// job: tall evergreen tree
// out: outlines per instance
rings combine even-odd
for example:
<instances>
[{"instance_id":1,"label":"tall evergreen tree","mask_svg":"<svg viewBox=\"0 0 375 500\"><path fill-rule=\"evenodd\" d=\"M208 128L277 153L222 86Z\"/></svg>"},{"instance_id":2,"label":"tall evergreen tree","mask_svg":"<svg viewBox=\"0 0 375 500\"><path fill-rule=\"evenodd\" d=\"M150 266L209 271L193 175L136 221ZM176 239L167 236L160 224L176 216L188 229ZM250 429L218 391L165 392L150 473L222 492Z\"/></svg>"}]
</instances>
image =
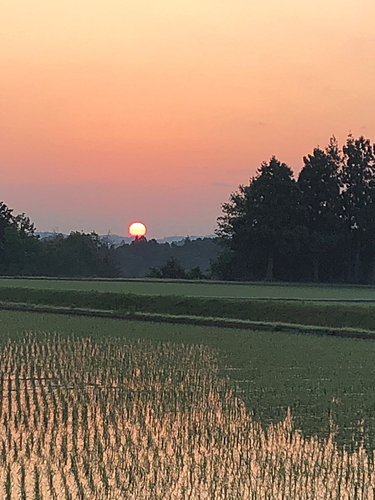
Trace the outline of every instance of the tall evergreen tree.
<instances>
[{"instance_id":1,"label":"tall evergreen tree","mask_svg":"<svg viewBox=\"0 0 375 500\"><path fill-rule=\"evenodd\" d=\"M330 256L337 254L339 243L343 236L341 229L342 201L340 194L340 181L339 177L342 159L336 138L332 137L326 150L315 148L312 155L308 155L303 158L304 165L298 177L298 184L302 194L304 207L306 211L308 235L305 254L312 270L310 276L316 283L321 279L320 272L321 266L325 264L326 270L325 278L331 281L334 277L332 266L329 266Z\"/></svg>"},{"instance_id":2,"label":"tall evergreen tree","mask_svg":"<svg viewBox=\"0 0 375 500\"><path fill-rule=\"evenodd\" d=\"M2 202L0 202L0 274L34 274L39 267L39 263L42 261L39 241L34 235L35 228L28 217L24 214L13 215L13 210L9 208Z\"/></svg>"},{"instance_id":3,"label":"tall evergreen tree","mask_svg":"<svg viewBox=\"0 0 375 500\"><path fill-rule=\"evenodd\" d=\"M375 150L369 139L366 139L362 136L356 139L350 134L343 148L344 160L341 178L344 189L343 194L344 218L349 238L348 244L350 249L351 263L349 267L348 280L355 283L364 282L375 283L375 261L374 257L375 247Z\"/></svg>"},{"instance_id":4,"label":"tall evergreen tree","mask_svg":"<svg viewBox=\"0 0 375 500\"><path fill-rule=\"evenodd\" d=\"M0 202L0 241L3 240L5 233L6 228L9 227L12 222L13 218L12 214L13 210L8 208L8 207L4 202Z\"/></svg>"},{"instance_id":5,"label":"tall evergreen tree","mask_svg":"<svg viewBox=\"0 0 375 500\"><path fill-rule=\"evenodd\" d=\"M288 272L288 262L298 255L301 242L304 237L304 217L299 188L293 176L293 172L287 165L272 157L268 163L264 162L258 170L255 177L251 179L249 186L240 186L239 191L231 195L229 202L222 206L224 215L218 219L218 234L222 239L225 250L232 252L232 259L239 263L242 275L259 278L259 272L263 272L263 277L269 281L274 279L275 275L281 280Z\"/></svg>"}]
</instances>

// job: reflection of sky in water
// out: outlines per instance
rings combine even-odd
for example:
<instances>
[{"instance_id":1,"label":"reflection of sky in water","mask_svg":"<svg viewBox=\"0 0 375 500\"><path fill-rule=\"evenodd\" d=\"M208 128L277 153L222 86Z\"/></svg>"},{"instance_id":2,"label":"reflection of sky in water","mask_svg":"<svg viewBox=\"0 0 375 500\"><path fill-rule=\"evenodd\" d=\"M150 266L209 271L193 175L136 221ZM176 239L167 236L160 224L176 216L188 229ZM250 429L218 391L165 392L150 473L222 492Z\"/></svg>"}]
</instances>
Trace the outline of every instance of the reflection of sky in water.
<instances>
[{"instance_id":1,"label":"reflection of sky in water","mask_svg":"<svg viewBox=\"0 0 375 500\"><path fill-rule=\"evenodd\" d=\"M207 498L248 498L253 493L259 495L272 494L274 499L287 495L305 499L308 492L327 488L327 470L329 482L340 485L342 494L355 495L358 468L363 472L358 482L371 481L372 470L363 449L352 456L352 469L348 468L349 456L339 451L331 440L305 439L294 427L290 413L283 422L264 431L250 416L241 400L234 395L232 382L220 375L223 368L215 351L206 346L143 341L132 342L115 339L96 341L85 338L47 335L38 337L26 336L23 340L10 342L0 352L1 419L0 424L0 474L6 491L10 483L14 497L35 498L35 490L44 495L56 493L75 499L129 498ZM293 485L304 480L298 497ZM239 370L228 369L227 373L239 374Z\"/></svg>"}]
</instances>

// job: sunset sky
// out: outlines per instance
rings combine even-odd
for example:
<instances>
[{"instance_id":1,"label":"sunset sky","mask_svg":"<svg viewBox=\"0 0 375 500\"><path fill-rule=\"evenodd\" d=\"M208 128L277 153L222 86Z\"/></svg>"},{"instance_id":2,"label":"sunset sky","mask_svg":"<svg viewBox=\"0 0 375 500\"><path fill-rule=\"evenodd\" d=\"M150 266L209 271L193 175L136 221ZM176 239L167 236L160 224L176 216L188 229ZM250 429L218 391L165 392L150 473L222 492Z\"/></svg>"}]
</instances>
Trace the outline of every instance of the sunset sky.
<instances>
[{"instance_id":1,"label":"sunset sky","mask_svg":"<svg viewBox=\"0 0 375 500\"><path fill-rule=\"evenodd\" d=\"M0 146L1 199L17 213L26 212L40 231L53 230L64 232L79 230L126 234L130 221L140 220L148 226L148 237L161 237L169 235L201 235L213 233L221 205L241 183L247 183L262 161L274 154L298 172L302 164L302 157L318 145L325 146L334 133L342 144L349 132L375 140L375 0L199 0L62 0L13 0L2 2L0 9Z\"/></svg>"}]
</instances>

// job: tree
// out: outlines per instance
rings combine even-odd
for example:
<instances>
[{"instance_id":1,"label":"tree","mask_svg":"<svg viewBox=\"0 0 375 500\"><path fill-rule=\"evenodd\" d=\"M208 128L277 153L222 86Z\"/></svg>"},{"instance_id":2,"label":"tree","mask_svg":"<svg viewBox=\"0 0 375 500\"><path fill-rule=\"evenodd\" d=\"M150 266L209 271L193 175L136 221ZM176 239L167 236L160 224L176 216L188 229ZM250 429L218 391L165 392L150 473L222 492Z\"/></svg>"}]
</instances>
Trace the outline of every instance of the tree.
<instances>
[{"instance_id":1,"label":"tree","mask_svg":"<svg viewBox=\"0 0 375 500\"><path fill-rule=\"evenodd\" d=\"M6 275L23 275L38 274L41 268L42 256L42 251L40 242L34 235L35 228L28 217L24 214L13 215L13 210L9 208L2 202L0 202L0 273Z\"/></svg>"},{"instance_id":2,"label":"tree","mask_svg":"<svg viewBox=\"0 0 375 500\"><path fill-rule=\"evenodd\" d=\"M223 204L222 208L224 215L218 218L218 228L217 233L221 239L221 243L224 253L231 254L230 262L237 262L236 276L232 278L261 278L261 273L267 281L273 280L275 275L275 263L277 264L276 274L279 279L283 279L292 272L290 265L292 260L297 256L306 231L304 224L304 214L299 187L294 179L292 170L285 164L273 157L268 163L264 162L257 171L256 176L251 179L249 186L239 186L239 190L231 195L228 203Z\"/></svg>"},{"instance_id":3,"label":"tree","mask_svg":"<svg viewBox=\"0 0 375 500\"><path fill-rule=\"evenodd\" d=\"M204 273L202 271L199 265L187 271L186 272L186 278L192 280L197 280L205 279L206 277Z\"/></svg>"},{"instance_id":4,"label":"tree","mask_svg":"<svg viewBox=\"0 0 375 500\"><path fill-rule=\"evenodd\" d=\"M305 254L312 268L312 279L317 283L320 279L320 270L323 259L326 264L329 256L335 254L342 239L342 226L341 222L342 212L342 199L340 195L340 172L342 160L336 139L332 137L326 150L315 148L312 155L308 155L303 158L304 165L298 177L298 183L302 196L302 202L305 209L308 234Z\"/></svg>"},{"instance_id":5,"label":"tree","mask_svg":"<svg viewBox=\"0 0 375 500\"><path fill-rule=\"evenodd\" d=\"M5 233L5 229L11 225L13 218L12 214L13 210L8 208L6 204L4 202L0 202L0 240L3 240Z\"/></svg>"},{"instance_id":6,"label":"tree","mask_svg":"<svg viewBox=\"0 0 375 500\"><path fill-rule=\"evenodd\" d=\"M43 243L45 256L43 274L50 276L82 276L89 277L93 276L108 277L115 277L119 275L118 267L114 257L114 250L94 232L88 234L76 231L70 233L69 237L59 237Z\"/></svg>"},{"instance_id":7,"label":"tree","mask_svg":"<svg viewBox=\"0 0 375 500\"><path fill-rule=\"evenodd\" d=\"M149 272L147 276L152 278L173 279L186 279L186 273L185 269L181 266L180 262L172 257L169 257L163 265L159 267L152 267Z\"/></svg>"},{"instance_id":8,"label":"tree","mask_svg":"<svg viewBox=\"0 0 375 500\"><path fill-rule=\"evenodd\" d=\"M350 249L351 263L349 267L348 280L357 283L364 281L375 282L375 205L375 150L370 141L362 136L356 139L350 134L343 149L344 159L341 180L344 188L343 194L344 219L349 237L348 245Z\"/></svg>"}]
</instances>

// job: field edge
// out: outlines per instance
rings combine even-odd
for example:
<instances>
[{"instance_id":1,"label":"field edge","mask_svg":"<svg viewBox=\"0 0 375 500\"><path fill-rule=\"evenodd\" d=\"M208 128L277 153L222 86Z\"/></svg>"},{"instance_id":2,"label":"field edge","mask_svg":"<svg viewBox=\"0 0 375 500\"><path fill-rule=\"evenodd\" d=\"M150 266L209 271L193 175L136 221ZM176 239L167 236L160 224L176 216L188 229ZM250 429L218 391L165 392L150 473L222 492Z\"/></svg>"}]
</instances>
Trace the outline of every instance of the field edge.
<instances>
[{"instance_id":1,"label":"field edge","mask_svg":"<svg viewBox=\"0 0 375 500\"><path fill-rule=\"evenodd\" d=\"M179 324L213 327L238 329L254 331L263 331L296 334L304 334L324 336L333 336L345 338L375 340L375 332L370 330L347 328L343 329L337 328L319 327L312 325L301 325L288 323L274 322L261 322L218 317L164 314L140 312L119 313L111 310L76 307L67 307L25 303L17 302L0 302L0 310L5 310L25 312L55 314L104 318L132 321Z\"/></svg>"}]
</instances>

